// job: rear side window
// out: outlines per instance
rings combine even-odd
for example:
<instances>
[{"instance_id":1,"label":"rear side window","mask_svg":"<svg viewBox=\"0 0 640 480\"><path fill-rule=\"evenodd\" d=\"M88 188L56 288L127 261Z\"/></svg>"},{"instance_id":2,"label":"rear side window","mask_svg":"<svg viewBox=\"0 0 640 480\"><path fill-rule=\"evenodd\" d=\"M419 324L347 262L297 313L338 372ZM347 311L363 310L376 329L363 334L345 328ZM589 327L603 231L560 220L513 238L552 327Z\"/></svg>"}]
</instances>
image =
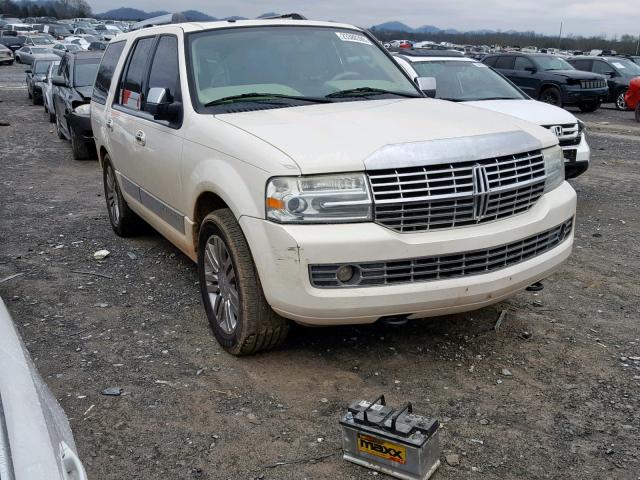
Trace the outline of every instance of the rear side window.
<instances>
[{"instance_id":1,"label":"rear side window","mask_svg":"<svg viewBox=\"0 0 640 480\"><path fill-rule=\"evenodd\" d=\"M591 67L591 60L574 60L570 62L575 68L579 70L590 71Z\"/></svg>"},{"instance_id":2,"label":"rear side window","mask_svg":"<svg viewBox=\"0 0 640 480\"><path fill-rule=\"evenodd\" d=\"M122 41L109 44L102 58L95 81L92 100L96 102L104 105L106 102L110 86L112 82L114 71L125 45L125 41Z\"/></svg>"},{"instance_id":3,"label":"rear side window","mask_svg":"<svg viewBox=\"0 0 640 480\"><path fill-rule=\"evenodd\" d=\"M177 38L173 36L162 36L158 43L149 75L148 85L145 91L155 87L168 89L172 100L176 101L180 101L180 82L178 62L178 47Z\"/></svg>"},{"instance_id":4,"label":"rear side window","mask_svg":"<svg viewBox=\"0 0 640 480\"><path fill-rule=\"evenodd\" d=\"M124 107L136 110L140 110L142 102L142 92L143 84L149 59L155 38L151 37L138 40L134 47L132 54L129 57L120 88L118 103Z\"/></svg>"},{"instance_id":5,"label":"rear side window","mask_svg":"<svg viewBox=\"0 0 640 480\"><path fill-rule=\"evenodd\" d=\"M496 69L513 69L514 63L514 57L507 56L498 57L495 66Z\"/></svg>"},{"instance_id":6,"label":"rear side window","mask_svg":"<svg viewBox=\"0 0 640 480\"><path fill-rule=\"evenodd\" d=\"M488 57L482 62L485 63L487 65L491 67L494 67L498 57Z\"/></svg>"}]
</instances>

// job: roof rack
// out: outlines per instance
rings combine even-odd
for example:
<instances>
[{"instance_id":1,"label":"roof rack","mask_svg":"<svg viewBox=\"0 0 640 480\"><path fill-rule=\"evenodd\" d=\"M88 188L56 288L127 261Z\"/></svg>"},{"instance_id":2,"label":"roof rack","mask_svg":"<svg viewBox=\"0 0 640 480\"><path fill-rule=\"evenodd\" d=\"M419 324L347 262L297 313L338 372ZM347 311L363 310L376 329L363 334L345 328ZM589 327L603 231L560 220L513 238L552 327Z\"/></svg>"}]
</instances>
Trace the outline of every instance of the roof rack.
<instances>
[{"instance_id":1,"label":"roof rack","mask_svg":"<svg viewBox=\"0 0 640 480\"><path fill-rule=\"evenodd\" d=\"M287 13L289 14L275 15L276 16L263 17L263 19L283 19L302 20L306 20L308 19L304 16L300 14L296 13Z\"/></svg>"},{"instance_id":2,"label":"roof rack","mask_svg":"<svg viewBox=\"0 0 640 480\"><path fill-rule=\"evenodd\" d=\"M454 50L443 50L421 49L410 49L390 48L389 50L390 52L412 57L464 57L465 55L461 52Z\"/></svg>"},{"instance_id":3,"label":"roof rack","mask_svg":"<svg viewBox=\"0 0 640 480\"><path fill-rule=\"evenodd\" d=\"M183 23L188 21L187 17L181 13L175 13L173 14L167 14L147 19L136 23L131 26L130 30L138 30L144 28L161 25L165 25L177 23Z\"/></svg>"}]
</instances>

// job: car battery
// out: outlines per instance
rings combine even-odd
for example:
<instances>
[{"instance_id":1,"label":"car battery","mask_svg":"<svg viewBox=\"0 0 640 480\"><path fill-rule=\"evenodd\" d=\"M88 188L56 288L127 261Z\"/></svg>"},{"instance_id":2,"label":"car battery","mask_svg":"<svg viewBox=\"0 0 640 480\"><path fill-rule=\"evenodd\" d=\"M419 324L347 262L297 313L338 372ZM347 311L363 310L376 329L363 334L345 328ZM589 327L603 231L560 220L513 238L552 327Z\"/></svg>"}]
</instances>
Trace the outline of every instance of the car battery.
<instances>
[{"instance_id":1,"label":"car battery","mask_svg":"<svg viewBox=\"0 0 640 480\"><path fill-rule=\"evenodd\" d=\"M371 402L364 400L354 402L348 407L348 411L340 420L343 438L343 458L348 461L405 480L425 480L431 477L440 464L439 422L413 413L412 404L408 403L396 410L387 405L383 394Z\"/></svg>"}]
</instances>

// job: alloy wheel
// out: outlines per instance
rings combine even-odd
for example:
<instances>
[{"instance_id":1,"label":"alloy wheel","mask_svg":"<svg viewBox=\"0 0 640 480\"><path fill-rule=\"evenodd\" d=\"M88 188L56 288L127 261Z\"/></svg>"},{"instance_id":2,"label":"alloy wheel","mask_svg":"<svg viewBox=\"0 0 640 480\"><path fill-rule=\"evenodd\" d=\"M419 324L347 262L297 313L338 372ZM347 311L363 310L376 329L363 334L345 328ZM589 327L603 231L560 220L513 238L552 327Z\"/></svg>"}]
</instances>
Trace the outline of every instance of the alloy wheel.
<instances>
[{"instance_id":1,"label":"alloy wheel","mask_svg":"<svg viewBox=\"0 0 640 480\"><path fill-rule=\"evenodd\" d=\"M222 238L213 234L207 241L204 254L205 282L211 309L218 325L227 335L232 335L238 326L239 304L239 297L235 271L230 254Z\"/></svg>"},{"instance_id":2,"label":"alloy wheel","mask_svg":"<svg viewBox=\"0 0 640 480\"><path fill-rule=\"evenodd\" d=\"M118 190L116 187L116 181L114 171L110 164L106 166L105 185L106 200L109 213L113 224L117 225L120 219L119 198Z\"/></svg>"},{"instance_id":3,"label":"alloy wheel","mask_svg":"<svg viewBox=\"0 0 640 480\"><path fill-rule=\"evenodd\" d=\"M627 110L626 102L624 97L626 93L622 92L618 96L616 100L616 105L618 109L623 110Z\"/></svg>"}]
</instances>

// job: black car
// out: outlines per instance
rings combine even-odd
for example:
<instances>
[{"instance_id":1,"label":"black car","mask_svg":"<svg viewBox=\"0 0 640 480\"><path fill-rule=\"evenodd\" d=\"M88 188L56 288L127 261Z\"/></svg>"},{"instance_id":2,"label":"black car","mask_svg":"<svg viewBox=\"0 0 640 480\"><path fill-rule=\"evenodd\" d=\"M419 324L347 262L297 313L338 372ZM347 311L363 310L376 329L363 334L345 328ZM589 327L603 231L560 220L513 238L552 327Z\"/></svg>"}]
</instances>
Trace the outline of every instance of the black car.
<instances>
[{"instance_id":1,"label":"black car","mask_svg":"<svg viewBox=\"0 0 640 480\"><path fill-rule=\"evenodd\" d=\"M28 96L32 101L32 105L39 105L43 104L43 83L46 78L46 74L51 63L58 60L57 56L52 55L48 57L42 56L34 60L30 68L26 70L26 80Z\"/></svg>"},{"instance_id":2,"label":"black car","mask_svg":"<svg viewBox=\"0 0 640 480\"><path fill-rule=\"evenodd\" d=\"M561 57L548 54L535 54L508 53L504 54L487 55L482 62L498 71L514 83L532 98L557 106L576 105L584 112L596 111L607 97L608 91L606 80L604 76L592 73L587 73L577 70Z\"/></svg>"},{"instance_id":3,"label":"black car","mask_svg":"<svg viewBox=\"0 0 640 480\"><path fill-rule=\"evenodd\" d=\"M107 42L104 42L98 41L96 42L91 42L88 47L89 52L90 51L102 51L106 50L107 44Z\"/></svg>"},{"instance_id":4,"label":"black car","mask_svg":"<svg viewBox=\"0 0 640 480\"><path fill-rule=\"evenodd\" d=\"M598 73L603 75L607 78L608 88L608 93L606 101L615 103L617 109L622 110L627 110L626 103L624 99L624 95L628 89L631 79L640 75L640 66L629 59L617 56L613 57L606 56L588 57L580 56L582 57L572 57L567 61L579 70Z\"/></svg>"},{"instance_id":5,"label":"black car","mask_svg":"<svg viewBox=\"0 0 640 480\"><path fill-rule=\"evenodd\" d=\"M56 118L56 125L58 137L62 139L67 139L71 141L73 152L75 159L84 159L91 158L95 148L90 118L90 101L97 70L102 56L102 52L68 52L61 59L56 75L52 77L53 91L52 95Z\"/></svg>"},{"instance_id":6,"label":"black car","mask_svg":"<svg viewBox=\"0 0 640 480\"><path fill-rule=\"evenodd\" d=\"M22 36L12 35L14 36L7 35L3 35L0 39L0 43L1 43L14 52L18 50L23 47L26 39L26 37Z\"/></svg>"}]
</instances>

